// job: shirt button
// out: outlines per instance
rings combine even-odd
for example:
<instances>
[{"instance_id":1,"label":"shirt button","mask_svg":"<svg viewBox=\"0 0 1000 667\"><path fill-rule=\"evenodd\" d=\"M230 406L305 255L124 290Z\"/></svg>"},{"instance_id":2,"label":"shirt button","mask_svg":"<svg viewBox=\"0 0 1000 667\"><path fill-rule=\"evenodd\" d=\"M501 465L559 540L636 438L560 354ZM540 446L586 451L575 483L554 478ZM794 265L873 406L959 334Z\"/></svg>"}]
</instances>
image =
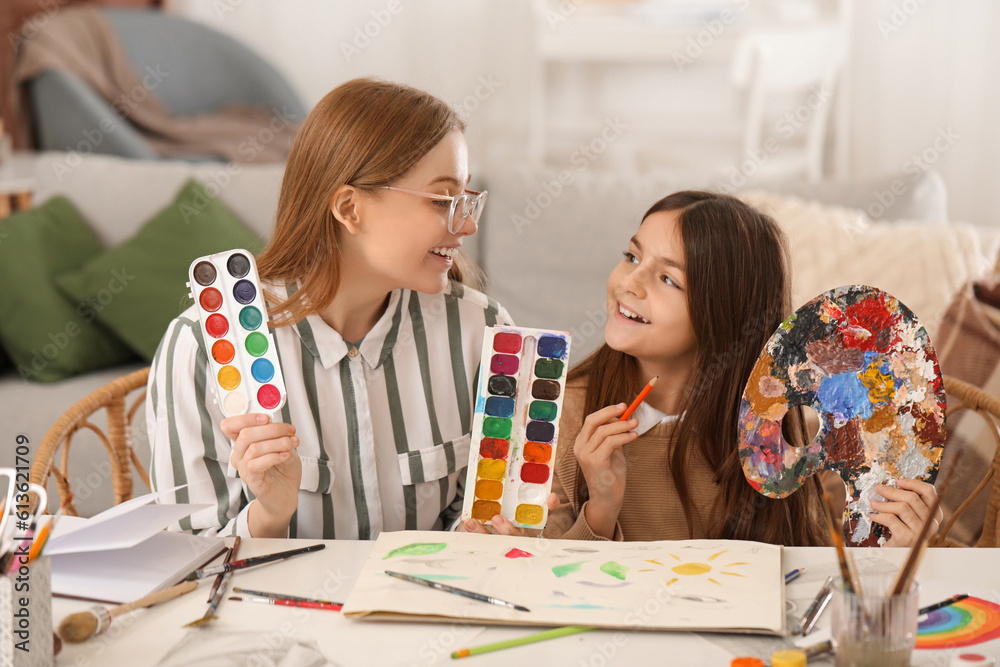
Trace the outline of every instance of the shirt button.
<instances>
[{"instance_id":1,"label":"shirt button","mask_svg":"<svg viewBox=\"0 0 1000 667\"><path fill-rule=\"evenodd\" d=\"M348 350L348 355L352 358L356 357L358 354L358 349L354 346L353 346Z\"/></svg>"}]
</instances>

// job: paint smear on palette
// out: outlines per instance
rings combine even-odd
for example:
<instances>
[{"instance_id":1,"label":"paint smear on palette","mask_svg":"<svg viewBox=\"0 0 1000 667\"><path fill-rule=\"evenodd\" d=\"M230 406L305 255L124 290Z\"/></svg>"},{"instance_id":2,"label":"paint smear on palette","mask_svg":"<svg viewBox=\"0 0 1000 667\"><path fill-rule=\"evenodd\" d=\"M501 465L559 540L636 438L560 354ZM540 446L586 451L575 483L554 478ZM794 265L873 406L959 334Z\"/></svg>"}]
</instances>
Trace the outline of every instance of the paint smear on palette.
<instances>
[{"instance_id":1,"label":"paint smear on palette","mask_svg":"<svg viewBox=\"0 0 1000 667\"><path fill-rule=\"evenodd\" d=\"M580 570L584 562L584 561L561 565L552 567L553 574L557 577L564 577Z\"/></svg>"},{"instance_id":2,"label":"paint smear on palette","mask_svg":"<svg viewBox=\"0 0 1000 667\"><path fill-rule=\"evenodd\" d=\"M937 356L924 327L906 306L878 288L857 285L835 288L810 301L783 322L766 345L747 382L739 413L740 456L746 478L761 494L782 499L795 491L812 475L821 470L836 470L848 488L844 515L844 536L853 546L878 546L888 540L889 530L871 521L871 500L881 500L874 491L879 483L892 485L902 477L934 482L943 452L944 438L945 392ZM790 409L807 405L817 412L821 423L816 438L801 447L792 447L782 435L782 420Z\"/></svg>"},{"instance_id":3,"label":"paint smear on palette","mask_svg":"<svg viewBox=\"0 0 1000 667\"><path fill-rule=\"evenodd\" d=\"M391 550L383 559L387 559L399 556L409 555L408 556L433 554L446 548L447 543L414 543Z\"/></svg>"},{"instance_id":4,"label":"paint smear on palette","mask_svg":"<svg viewBox=\"0 0 1000 667\"><path fill-rule=\"evenodd\" d=\"M606 574L624 581L629 568L615 561L609 561L600 565L600 570Z\"/></svg>"},{"instance_id":5,"label":"paint smear on palette","mask_svg":"<svg viewBox=\"0 0 1000 667\"><path fill-rule=\"evenodd\" d=\"M511 548L505 555L506 558L529 558L533 557L533 554L516 548Z\"/></svg>"}]
</instances>

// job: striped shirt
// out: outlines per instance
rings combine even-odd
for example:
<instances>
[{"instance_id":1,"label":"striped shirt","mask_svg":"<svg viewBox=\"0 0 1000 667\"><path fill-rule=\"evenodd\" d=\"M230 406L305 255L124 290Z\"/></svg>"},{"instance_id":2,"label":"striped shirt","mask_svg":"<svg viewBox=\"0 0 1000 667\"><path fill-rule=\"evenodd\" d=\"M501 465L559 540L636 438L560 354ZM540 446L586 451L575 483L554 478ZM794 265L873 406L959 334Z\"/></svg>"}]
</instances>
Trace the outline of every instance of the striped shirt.
<instances>
[{"instance_id":1,"label":"striped shirt","mask_svg":"<svg viewBox=\"0 0 1000 667\"><path fill-rule=\"evenodd\" d=\"M476 290L454 283L442 293L433 295L406 290L391 291L385 312L361 342L351 344L315 314L294 325L272 329L288 398L276 419L295 426L302 472L297 509L290 522L289 537L317 539L374 539L381 531L438 529L449 527L462 510L477 378L485 326L512 323L506 309ZM216 402L205 345L193 305L170 324L154 359L148 383L147 418L152 454L150 473L154 491L187 484L163 502L210 504L171 528L198 533L249 536L247 517L252 495L229 461L233 444L218 427L224 416Z\"/></svg>"}]
</instances>

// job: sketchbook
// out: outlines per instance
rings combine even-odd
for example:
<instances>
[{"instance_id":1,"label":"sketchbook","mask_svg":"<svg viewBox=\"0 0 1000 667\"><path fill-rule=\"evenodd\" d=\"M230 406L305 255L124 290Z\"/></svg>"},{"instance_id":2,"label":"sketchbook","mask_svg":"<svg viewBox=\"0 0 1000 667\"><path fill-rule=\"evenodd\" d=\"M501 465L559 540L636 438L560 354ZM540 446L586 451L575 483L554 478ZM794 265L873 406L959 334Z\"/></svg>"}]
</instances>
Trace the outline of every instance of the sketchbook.
<instances>
[{"instance_id":1,"label":"sketchbook","mask_svg":"<svg viewBox=\"0 0 1000 667\"><path fill-rule=\"evenodd\" d=\"M225 550L223 538L198 536L190 534L164 531L165 527L209 505L152 503L160 496L172 490L151 494L127 501L89 519L67 516L61 518L46 546L45 553L51 560L52 595L78 598L110 603L125 603L175 584L192 571L210 562Z\"/></svg>"},{"instance_id":2,"label":"sketchbook","mask_svg":"<svg viewBox=\"0 0 1000 667\"><path fill-rule=\"evenodd\" d=\"M407 531L381 533L342 611L345 616L361 619L440 622L455 619L491 624L549 626L571 625L652 630L785 634L785 605L781 547L757 542L726 540L689 540L646 542L592 542L460 533ZM385 575L386 570L409 574L527 607L528 613L421 586Z\"/></svg>"}]
</instances>

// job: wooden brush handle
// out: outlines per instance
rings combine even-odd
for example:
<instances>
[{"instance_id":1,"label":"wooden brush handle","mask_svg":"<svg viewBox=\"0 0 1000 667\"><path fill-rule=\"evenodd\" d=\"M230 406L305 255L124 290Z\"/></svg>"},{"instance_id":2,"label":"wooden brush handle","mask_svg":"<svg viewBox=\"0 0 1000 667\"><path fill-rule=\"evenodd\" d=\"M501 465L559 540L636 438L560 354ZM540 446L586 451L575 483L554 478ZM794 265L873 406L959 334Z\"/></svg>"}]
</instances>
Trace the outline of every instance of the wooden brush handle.
<instances>
[{"instance_id":1,"label":"wooden brush handle","mask_svg":"<svg viewBox=\"0 0 1000 667\"><path fill-rule=\"evenodd\" d=\"M129 603L118 606L110 609L109 612L112 617L126 613L135 609L147 607L181 596L189 592L198 586L198 581L191 581L182 583L166 589L148 595Z\"/></svg>"}]
</instances>

